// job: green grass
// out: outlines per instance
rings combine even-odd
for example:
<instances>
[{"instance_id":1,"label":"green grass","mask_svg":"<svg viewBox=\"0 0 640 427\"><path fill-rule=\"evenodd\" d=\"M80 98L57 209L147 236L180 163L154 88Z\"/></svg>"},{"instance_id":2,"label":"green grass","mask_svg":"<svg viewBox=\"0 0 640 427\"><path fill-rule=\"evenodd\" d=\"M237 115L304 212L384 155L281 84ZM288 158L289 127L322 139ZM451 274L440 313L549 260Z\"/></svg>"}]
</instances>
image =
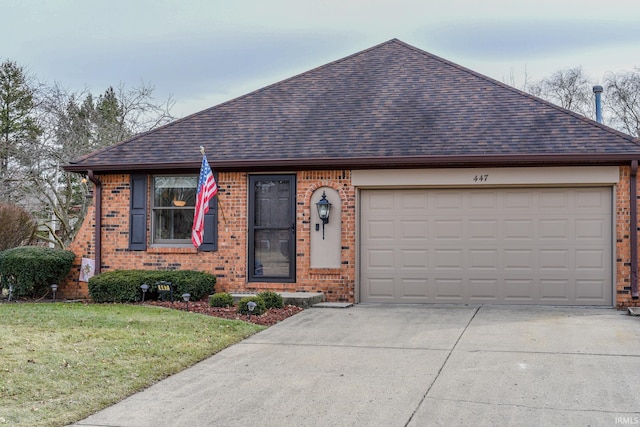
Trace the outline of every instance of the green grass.
<instances>
[{"instance_id":1,"label":"green grass","mask_svg":"<svg viewBox=\"0 0 640 427\"><path fill-rule=\"evenodd\" d=\"M47 426L60 426L75 422L205 358L265 328L241 321L231 321L193 313L156 307L125 305L106 305L71 303L7 303L0 305L0 425Z\"/></svg>"}]
</instances>

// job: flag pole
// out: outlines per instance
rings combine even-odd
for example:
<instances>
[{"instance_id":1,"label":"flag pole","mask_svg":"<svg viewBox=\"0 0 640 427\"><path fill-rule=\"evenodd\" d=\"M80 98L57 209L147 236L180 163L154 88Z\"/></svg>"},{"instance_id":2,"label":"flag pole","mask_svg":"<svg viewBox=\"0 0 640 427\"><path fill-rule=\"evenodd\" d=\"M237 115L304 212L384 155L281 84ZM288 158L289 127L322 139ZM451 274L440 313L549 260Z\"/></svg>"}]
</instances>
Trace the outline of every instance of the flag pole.
<instances>
[{"instance_id":1,"label":"flag pole","mask_svg":"<svg viewBox=\"0 0 640 427\"><path fill-rule=\"evenodd\" d=\"M220 198L221 197L216 197L217 203L223 218L223 220L226 224L227 222L222 204ZM200 146L200 151L203 157L205 156L205 150L203 146Z\"/></svg>"}]
</instances>

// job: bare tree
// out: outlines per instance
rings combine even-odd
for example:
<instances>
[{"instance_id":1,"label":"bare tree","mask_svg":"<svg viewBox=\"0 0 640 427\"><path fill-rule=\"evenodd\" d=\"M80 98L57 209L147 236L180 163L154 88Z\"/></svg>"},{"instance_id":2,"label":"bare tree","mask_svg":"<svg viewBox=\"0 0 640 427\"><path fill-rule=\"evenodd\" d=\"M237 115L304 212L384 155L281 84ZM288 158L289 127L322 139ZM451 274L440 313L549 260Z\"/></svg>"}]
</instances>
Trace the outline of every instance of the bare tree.
<instances>
[{"instance_id":1,"label":"bare tree","mask_svg":"<svg viewBox=\"0 0 640 427\"><path fill-rule=\"evenodd\" d=\"M37 223L26 210L16 205L0 203L0 251L32 243L35 237L37 227Z\"/></svg>"},{"instance_id":2,"label":"bare tree","mask_svg":"<svg viewBox=\"0 0 640 427\"><path fill-rule=\"evenodd\" d=\"M583 72L581 66L557 71L550 76L541 80L537 83L529 84L527 90L534 95L543 98L560 106L588 117L593 118L595 114L595 105L593 100L592 85L588 78Z\"/></svg>"},{"instance_id":3,"label":"bare tree","mask_svg":"<svg viewBox=\"0 0 640 427\"><path fill-rule=\"evenodd\" d=\"M607 108L611 113L611 125L633 136L640 137L640 68L636 67L632 72L626 72L610 73L606 75L604 80L605 84L606 102Z\"/></svg>"},{"instance_id":4,"label":"bare tree","mask_svg":"<svg viewBox=\"0 0 640 427\"><path fill-rule=\"evenodd\" d=\"M60 247L65 247L72 240L82 223L88 207L88 201L85 195L88 191L87 183L78 174L66 172L60 168L72 160L100 148L108 146L173 120L170 110L173 104L171 99L160 105L153 102L153 88L147 85L127 90L122 84L116 91L111 87L96 99L89 91L71 92L56 84L41 89L40 120L43 132L37 151L37 156L27 175L25 192L38 201L42 208L36 213L42 226L49 232L40 238Z\"/></svg>"}]
</instances>

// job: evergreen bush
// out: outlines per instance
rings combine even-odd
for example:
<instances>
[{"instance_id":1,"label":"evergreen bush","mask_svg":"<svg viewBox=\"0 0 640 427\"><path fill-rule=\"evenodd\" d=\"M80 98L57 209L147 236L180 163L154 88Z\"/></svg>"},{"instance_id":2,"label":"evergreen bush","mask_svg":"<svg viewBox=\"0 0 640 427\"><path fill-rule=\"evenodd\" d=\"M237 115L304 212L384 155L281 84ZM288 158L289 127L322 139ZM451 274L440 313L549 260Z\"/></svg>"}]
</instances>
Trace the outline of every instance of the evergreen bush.
<instances>
[{"instance_id":1,"label":"evergreen bush","mask_svg":"<svg viewBox=\"0 0 640 427\"><path fill-rule=\"evenodd\" d=\"M209 305L212 307L229 307L234 305L234 299L229 293L223 292L221 293L215 293L214 295L210 295L209 300Z\"/></svg>"},{"instance_id":2,"label":"evergreen bush","mask_svg":"<svg viewBox=\"0 0 640 427\"><path fill-rule=\"evenodd\" d=\"M238 304L238 312L242 314L249 315L249 314L256 315L260 315L265 313L266 309L265 302L260 297L256 296L249 296L241 299ZM248 308L248 302L252 301L256 303L255 309L251 312Z\"/></svg>"},{"instance_id":3,"label":"evergreen bush","mask_svg":"<svg viewBox=\"0 0 640 427\"><path fill-rule=\"evenodd\" d=\"M141 285L146 283L150 287L145 296L145 300L156 299L158 295L156 283L160 281L172 282L174 300L181 300L182 293L190 293L192 301L197 301L214 292L216 276L203 272L188 270L153 271L147 270L117 270L102 273L91 278L88 283L90 296L96 302L116 302L120 303L140 301L142 296Z\"/></svg>"},{"instance_id":4,"label":"evergreen bush","mask_svg":"<svg viewBox=\"0 0 640 427\"><path fill-rule=\"evenodd\" d=\"M281 308L284 306L283 299L281 295L275 292L269 291L259 292L258 295L264 302L267 309L274 308Z\"/></svg>"},{"instance_id":5,"label":"evergreen bush","mask_svg":"<svg viewBox=\"0 0 640 427\"><path fill-rule=\"evenodd\" d=\"M73 252L65 250L45 247L24 246L0 251L0 282L3 288L13 287L13 295L17 297L40 297L49 293L51 284L58 284L64 279L71 269L75 256Z\"/></svg>"}]
</instances>

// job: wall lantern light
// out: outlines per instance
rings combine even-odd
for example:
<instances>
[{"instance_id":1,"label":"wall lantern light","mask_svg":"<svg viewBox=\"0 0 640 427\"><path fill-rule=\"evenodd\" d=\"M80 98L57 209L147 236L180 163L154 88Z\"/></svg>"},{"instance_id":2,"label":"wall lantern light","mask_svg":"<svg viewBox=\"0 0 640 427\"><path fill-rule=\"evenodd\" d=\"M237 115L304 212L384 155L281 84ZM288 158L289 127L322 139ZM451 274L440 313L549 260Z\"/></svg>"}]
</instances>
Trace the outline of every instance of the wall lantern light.
<instances>
[{"instance_id":1,"label":"wall lantern light","mask_svg":"<svg viewBox=\"0 0 640 427\"><path fill-rule=\"evenodd\" d=\"M323 190L322 198L315 204L317 208L319 217L322 221L323 237L323 241L325 237L324 230L324 226L329 223L329 219L330 211L332 205L326 198L326 194ZM318 229L318 227L315 228Z\"/></svg>"}]
</instances>

